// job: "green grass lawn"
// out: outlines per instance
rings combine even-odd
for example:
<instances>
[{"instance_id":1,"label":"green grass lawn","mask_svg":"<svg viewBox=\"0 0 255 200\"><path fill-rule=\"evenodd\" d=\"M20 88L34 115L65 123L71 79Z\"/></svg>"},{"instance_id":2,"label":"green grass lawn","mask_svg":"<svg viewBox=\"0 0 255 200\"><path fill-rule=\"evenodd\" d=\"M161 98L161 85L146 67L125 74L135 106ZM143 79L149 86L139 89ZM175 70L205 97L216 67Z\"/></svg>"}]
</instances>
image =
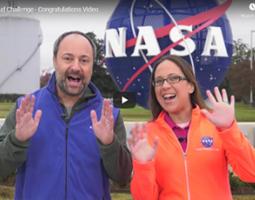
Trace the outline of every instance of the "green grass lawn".
<instances>
[{"instance_id":1,"label":"green grass lawn","mask_svg":"<svg viewBox=\"0 0 255 200\"><path fill-rule=\"evenodd\" d=\"M4 186L0 185L0 199L3 200L9 200L14 198L14 188L12 187ZM111 194L112 200L132 200L132 198L130 194L126 193L113 193ZM233 198L235 200L255 200L255 195L234 195Z\"/></svg>"},{"instance_id":2,"label":"green grass lawn","mask_svg":"<svg viewBox=\"0 0 255 200\"><path fill-rule=\"evenodd\" d=\"M0 118L5 118L7 115L12 106L13 104L14 106L14 103L4 102L0 102Z\"/></svg>"},{"instance_id":3,"label":"green grass lawn","mask_svg":"<svg viewBox=\"0 0 255 200\"><path fill-rule=\"evenodd\" d=\"M151 119L151 115L150 111L138 106L134 107L136 108L128 109L121 109L121 112L123 117L125 121L138 121L136 120L145 121ZM255 122L255 107L249 106L251 105L246 105L242 103L236 103L235 108L236 115L237 121L242 122Z\"/></svg>"},{"instance_id":4,"label":"green grass lawn","mask_svg":"<svg viewBox=\"0 0 255 200\"><path fill-rule=\"evenodd\" d=\"M242 122L255 122L255 107L252 107L252 106L241 103L237 103L236 106L236 113L237 121Z\"/></svg>"},{"instance_id":5,"label":"green grass lawn","mask_svg":"<svg viewBox=\"0 0 255 200\"><path fill-rule=\"evenodd\" d=\"M151 119L151 113L150 111L139 106L134 107L136 108L125 109L121 109L121 113L123 117L124 121L146 121L150 119Z\"/></svg>"},{"instance_id":6,"label":"green grass lawn","mask_svg":"<svg viewBox=\"0 0 255 200\"><path fill-rule=\"evenodd\" d=\"M150 111L138 106L134 107L136 108L128 109L121 109L121 113L125 121L146 121L150 119L151 119L151 115ZM236 113L237 121L242 122L255 122L255 107L249 106L251 105L246 105L242 103L236 103ZM0 103L0 118L5 118L9 111L11 107L14 103L9 103L4 102Z\"/></svg>"},{"instance_id":7,"label":"green grass lawn","mask_svg":"<svg viewBox=\"0 0 255 200\"><path fill-rule=\"evenodd\" d=\"M114 193L112 195L112 200L132 200L132 198L130 194ZM253 195L235 195L233 196L234 198L232 199L237 200L255 200L255 196Z\"/></svg>"}]
</instances>

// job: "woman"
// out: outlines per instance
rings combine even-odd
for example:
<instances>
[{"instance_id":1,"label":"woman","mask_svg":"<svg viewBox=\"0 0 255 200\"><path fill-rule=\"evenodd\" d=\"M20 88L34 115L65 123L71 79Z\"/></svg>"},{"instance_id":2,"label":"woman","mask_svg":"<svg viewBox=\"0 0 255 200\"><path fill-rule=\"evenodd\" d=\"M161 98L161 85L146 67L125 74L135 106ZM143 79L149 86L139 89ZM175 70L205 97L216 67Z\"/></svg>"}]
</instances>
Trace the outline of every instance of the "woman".
<instances>
[{"instance_id":1,"label":"woman","mask_svg":"<svg viewBox=\"0 0 255 200\"><path fill-rule=\"evenodd\" d=\"M221 93L217 87L214 90L215 98L209 90L207 94L211 109L207 108L202 98L196 81L189 64L180 57L168 55L161 58L155 65L152 73L150 102L153 120L142 127L137 125L131 130L132 135L129 141L129 146L132 153L134 173L131 185L131 192L135 200L183 200L187 199L198 200L228 200L232 198L229 181L228 164L232 166L233 171L244 181L251 182L255 182L255 151L248 141L238 128L235 120L234 111L234 98L232 95L229 103L225 88Z\"/></svg>"}]
</instances>

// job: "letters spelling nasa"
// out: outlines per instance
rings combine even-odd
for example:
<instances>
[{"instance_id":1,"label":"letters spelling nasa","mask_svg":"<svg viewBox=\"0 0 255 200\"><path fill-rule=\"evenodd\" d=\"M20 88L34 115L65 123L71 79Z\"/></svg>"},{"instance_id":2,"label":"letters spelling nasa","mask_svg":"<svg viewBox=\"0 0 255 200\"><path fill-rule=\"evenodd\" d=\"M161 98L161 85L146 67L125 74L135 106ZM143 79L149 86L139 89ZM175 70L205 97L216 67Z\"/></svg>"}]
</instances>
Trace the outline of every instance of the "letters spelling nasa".
<instances>
[{"instance_id":1,"label":"letters spelling nasa","mask_svg":"<svg viewBox=\"0 0 255 200\"><path fill-rule=\"evenodd\" d=\"M114 56L117 57L127 57L126 50L126 33L127 27L121 27L117 29L119 30L114 29L110 29L106 30L105 35L105 48L106 55L105 53L106 58L110 58ZM138 26L138 34L134 50L131 55L132 57L139 56L139 50L147 50L147 56L154 56L160 53L160 48L154 32L153 27L149 26ZM222 32L220 27L210 26L208 30L204 47L203 51L201 56L211 56L211 50L215 51L214 52L213 56L220 57L228 57L228 56ZM192 53L196 48L196 44L191 38L187 38L178 45L183 46L183 50L179 50L173 49L170 50L170 54L181 56L186 56ZM187 31L192 31L192 26L179 25L178 27L173 27L169 33L169 37L171 41L175 42L183 38L182 30Z\"/></svg>"}]
</instances>

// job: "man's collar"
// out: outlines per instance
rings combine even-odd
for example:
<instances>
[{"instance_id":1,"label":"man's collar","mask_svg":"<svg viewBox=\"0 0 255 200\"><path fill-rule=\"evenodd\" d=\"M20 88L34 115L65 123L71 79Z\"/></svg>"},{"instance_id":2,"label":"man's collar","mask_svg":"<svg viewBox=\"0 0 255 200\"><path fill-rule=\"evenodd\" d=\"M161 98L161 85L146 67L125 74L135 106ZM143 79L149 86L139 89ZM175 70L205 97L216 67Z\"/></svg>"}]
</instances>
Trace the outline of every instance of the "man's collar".
<instances>
[{"instance_id":1,"label":"man's collar","mask_svg":"<svg viewBox=\"0 0 255 200\"><path fill-rule=\"evenodd\" d=\"M96 96L95 92L92 90L93 89L89 87L89 84L84 91L82 95L79 100L79 101L84 102L82 101L87 101L87 100Z\"/></svg>"}]
</instances>

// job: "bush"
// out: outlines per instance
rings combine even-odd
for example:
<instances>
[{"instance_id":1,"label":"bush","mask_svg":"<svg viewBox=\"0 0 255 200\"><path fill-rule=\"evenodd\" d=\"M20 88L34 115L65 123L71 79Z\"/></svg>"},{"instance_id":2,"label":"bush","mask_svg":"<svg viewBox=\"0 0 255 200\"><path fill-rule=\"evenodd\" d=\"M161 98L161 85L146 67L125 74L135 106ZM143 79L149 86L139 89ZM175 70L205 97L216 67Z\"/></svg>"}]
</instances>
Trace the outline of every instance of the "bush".
<instances>
[{"instance_id":1,"label":"bush","mask_svg":"<svg viewBox=\"0 0 255 200\"><path fill-rule=\"evenodd\" d=\"M235 176L233 172L230 172L229 176L230 180L231 190L233 194L255 194L255 184L253 183L249 183L243 182L236 176Z\"/></svg>"},{"instance_id":2,"label":"bush","mask_svg":"<svg viewBox=\"0 0 255 200\"><path fill-rule=\"evenodd\" d=\"M7 199L14 199L14 187L0 185L0 198L1 200L4 199L2 200Z\"/></svg>"},{"instance_id":3,"label":"bush","mask_svg":"<svg viewBox=\"0 0 255 200\"><path fill-rule=\"evenodd\" d=\"M23 94L0 94L0 102L14 102L21 96L23 96Z\"/></svg>"}]
</instances>

